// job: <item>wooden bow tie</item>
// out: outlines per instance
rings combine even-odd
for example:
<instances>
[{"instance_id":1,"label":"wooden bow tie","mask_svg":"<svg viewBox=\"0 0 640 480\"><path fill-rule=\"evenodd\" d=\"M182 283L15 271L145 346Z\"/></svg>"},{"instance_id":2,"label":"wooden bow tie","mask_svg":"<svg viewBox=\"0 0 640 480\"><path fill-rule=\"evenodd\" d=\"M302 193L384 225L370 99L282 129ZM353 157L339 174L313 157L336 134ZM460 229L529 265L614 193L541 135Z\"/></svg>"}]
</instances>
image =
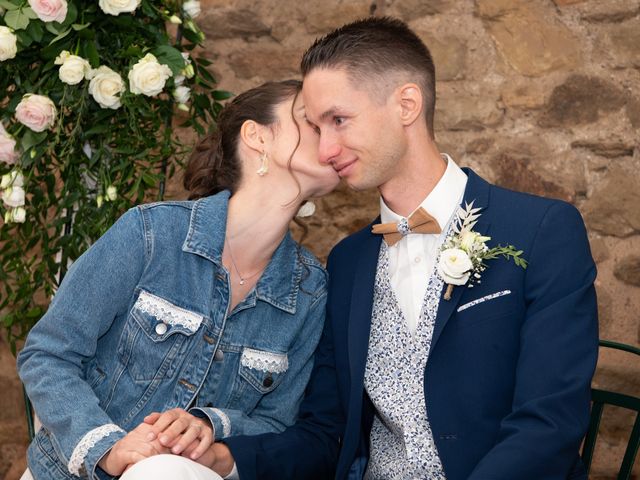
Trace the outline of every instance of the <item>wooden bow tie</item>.
<instances>
[{"instance_id":1,"label":"wooden bow tie","mask_svg":"<svg viewBox=\"0 0 640 480\"><path fill-rule=\"evenodd\" d=\"M436 219L429 214L421 207L407 218L403 218L398 223L394 222L382 224L377 224L372 227L372 233L377 234L382 234L387 245L392 246L409 233L416 233L437 234L441 233L441 228Z\"/></svg>"}]
</instances>

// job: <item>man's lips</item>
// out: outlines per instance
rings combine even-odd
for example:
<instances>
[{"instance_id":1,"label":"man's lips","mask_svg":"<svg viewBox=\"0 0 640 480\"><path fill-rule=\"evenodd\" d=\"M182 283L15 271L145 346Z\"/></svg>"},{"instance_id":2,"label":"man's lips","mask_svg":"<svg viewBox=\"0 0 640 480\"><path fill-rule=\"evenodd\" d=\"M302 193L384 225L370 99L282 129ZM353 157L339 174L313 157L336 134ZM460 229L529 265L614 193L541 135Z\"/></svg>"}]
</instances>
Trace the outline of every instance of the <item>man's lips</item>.
<instances>
[{"instance_id":1,"label":"man's lips","mask_svg":"<svg viewBox=\"0 0 640 480\"><path fill-rule=\"evenodd\" d=\"M349 173L350 168L354 163L355 165L356 159L338 164L334 164L333 166L339 176L343 176Z\"/></svg>"}]
</instances>

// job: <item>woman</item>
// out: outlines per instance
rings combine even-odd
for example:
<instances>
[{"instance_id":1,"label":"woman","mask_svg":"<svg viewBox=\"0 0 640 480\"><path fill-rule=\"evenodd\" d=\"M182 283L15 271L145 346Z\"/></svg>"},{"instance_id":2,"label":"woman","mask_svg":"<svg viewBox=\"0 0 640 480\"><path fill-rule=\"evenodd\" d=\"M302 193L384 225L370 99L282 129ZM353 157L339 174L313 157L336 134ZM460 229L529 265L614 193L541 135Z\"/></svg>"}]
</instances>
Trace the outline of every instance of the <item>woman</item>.
<instances>
[{"instance_id":1,"label":"woman","mask_svg":"<svg viewBox=\"0 0 640 480\"><path fill-rule=\"evenodd\" d=\"M197 460L213 441L232 435L280 431L292 423L312 366L312 356L323 325L327 275L315 258L292 240L288 227L304 200L330 192L340 182L335 171L317 161L317 137L304 120L304 109L298 96L301 82L287 81L268 83L237 96L219 115L217 133L204 139L195 149L185 176L185 184L196 201L147 204L130 210L72 265L43 319L32 329L18 360L19 373L43 425L29 448L28 463L33 476L37 479L114 478L142 459L160 453L179 454Z\"/></svg>"}]
</instances>

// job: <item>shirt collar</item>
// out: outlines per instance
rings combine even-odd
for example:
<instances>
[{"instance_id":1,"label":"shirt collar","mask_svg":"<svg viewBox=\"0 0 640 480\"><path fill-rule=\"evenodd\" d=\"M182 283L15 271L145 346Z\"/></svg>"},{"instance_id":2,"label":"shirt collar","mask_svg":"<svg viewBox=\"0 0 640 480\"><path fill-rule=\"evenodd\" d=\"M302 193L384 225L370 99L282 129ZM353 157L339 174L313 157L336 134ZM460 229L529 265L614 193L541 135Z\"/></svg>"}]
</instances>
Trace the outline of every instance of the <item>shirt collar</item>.
<instances>
[{"instance_id":1,"label":"shirt collar","mask_svg":"<svg viewBox=\"0 0 640 480\"><path fill-rule=\"evenodd\" d=\"M417 210L421 206L438 221L440 227L444 230L450 219L462 200L466 186L467 180L467 176L448 154L442 153L443 157L447 162L447 167L443 175L432 190L427 196L413 211ZM403 218L389 208L382 197L380 199L381 223L397 222Z\"/></svg>"},{"instance_id":2,"label":"shirt collar","mask_svg":"<svg viewBox=\"0 0 640 480\"><path fill-rule=\"evenodd\" d=\"M288 231L275 251L270 261L255 287L256 297L269 303L276 307L289 313L295 313L297 296L304 269L301 259L302 252L298 253L298 247ZM223 191L214 195L202 198L194 202L191 214L189 229L182 248L186 252L196 254L209 260L218 266L222 268L222 253L224 246L228 206L230 191Z\"/></svg>"}]
</instances>

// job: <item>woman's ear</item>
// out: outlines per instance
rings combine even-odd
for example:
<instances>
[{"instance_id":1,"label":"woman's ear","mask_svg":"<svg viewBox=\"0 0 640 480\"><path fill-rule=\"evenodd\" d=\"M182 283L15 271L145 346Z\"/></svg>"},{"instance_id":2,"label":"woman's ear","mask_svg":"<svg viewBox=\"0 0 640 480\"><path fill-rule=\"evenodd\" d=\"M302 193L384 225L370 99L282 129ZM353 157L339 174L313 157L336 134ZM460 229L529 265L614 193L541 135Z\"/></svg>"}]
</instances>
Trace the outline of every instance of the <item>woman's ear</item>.
<instances>
[{"instance_id":1,"label":"woman's ear","mask_svg":"<svg viewBox=\"0 0 640 480\"><path fill-rule=\"evenodd\" d=\"M264 153L266 146L265 144L267 139L266 134L268 129L262 125L259 124L253 120L246 120L242 125L240 131L240 139L249 148L261 154Z\"/></svg>"},{"instance_id":2,"label":"woman's ear","mask_svg":"<svg viewBox=\"0 0 640 480\"><path fill-rule=\"evenodd\" d=\"M413 123L418 118L419 118L423 108L423 98L422 93L417 84L411 83L407 83L398 88L397 93L397 97L400 110L400 119L403 125L407 126Z\"/></svg>"}]
</instances>

